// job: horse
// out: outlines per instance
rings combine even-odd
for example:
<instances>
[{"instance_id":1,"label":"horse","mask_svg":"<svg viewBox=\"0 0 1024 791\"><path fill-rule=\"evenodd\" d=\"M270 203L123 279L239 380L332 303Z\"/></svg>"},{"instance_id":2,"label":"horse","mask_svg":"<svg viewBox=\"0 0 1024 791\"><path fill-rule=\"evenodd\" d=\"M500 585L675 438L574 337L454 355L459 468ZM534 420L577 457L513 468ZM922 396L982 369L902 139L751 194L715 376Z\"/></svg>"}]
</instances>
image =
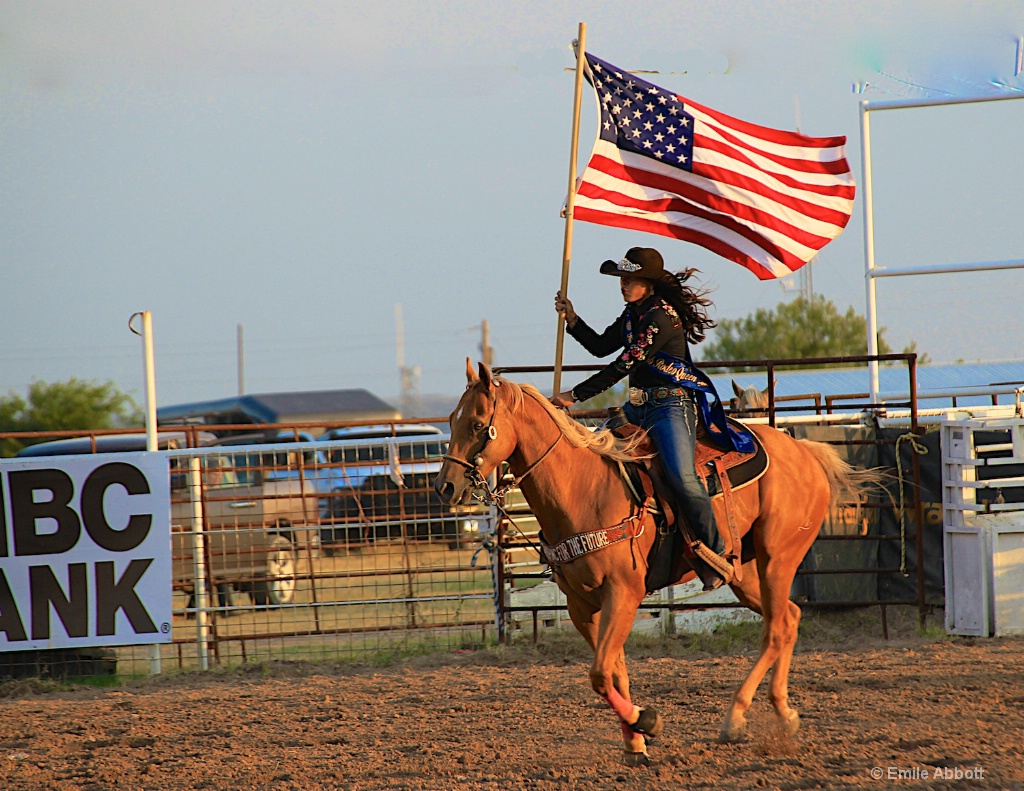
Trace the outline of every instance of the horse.
<instances>
[{"instance_id":1,"label":"horse","mask_svg":"<svg viewBox=\"0 0 1024 791\"><path fill-rule=\"evenodd\" d=\"M736 404L734 412L748 416L762 416L767 414L769 387L761 391L752 385L742 389L734 380L730 380L736 399Z\"/></svg>"},{"instance_id":2,"label":"horse","mask_svg":"<svg viewBox=\"0 0 1024 791\"><path fill-rule=\"evenodd\" d=\"M613 541L558 565L555 581L566 597L571 621L595 653L588 677L595 692L605 700L619 718L626 764L649 765L648 742L662 731L663 719L652 706L640 708L631 699L624 650L638 607L647 594L645 580L648 553L657 532L652 516L635 505L619 464L633 459L629 445L607 430L591 431L552 405L536 388L494 376L482 362L476 372L467 358L467 387L450 419L450 444L433 486L445 504L465 503L501 463L507 461L510 472L536 517L548 546L591 532L576 543L604 544L592 538L596 529L617 527L629 540ZM741 604L764 616L759 656L733 697L721 726L720 741L729 742L745 739L746 713L765 674L774 666L768 694L777 716L788 734L796 733L800 716L789 704L788 676L802 611L789 598L793 578L829 510L847 497L859 502L874 479L872 471L851 469L828 444L794 439L770 426L750 425L771 458L767 471L754 483L732 491L733 515L744 543L754 550L730 585ZM682 557L673 568L680 570L677 581L692 573ZM727 524L720 497L714 501L719 525Z\"/></svg>"}]
</instances>

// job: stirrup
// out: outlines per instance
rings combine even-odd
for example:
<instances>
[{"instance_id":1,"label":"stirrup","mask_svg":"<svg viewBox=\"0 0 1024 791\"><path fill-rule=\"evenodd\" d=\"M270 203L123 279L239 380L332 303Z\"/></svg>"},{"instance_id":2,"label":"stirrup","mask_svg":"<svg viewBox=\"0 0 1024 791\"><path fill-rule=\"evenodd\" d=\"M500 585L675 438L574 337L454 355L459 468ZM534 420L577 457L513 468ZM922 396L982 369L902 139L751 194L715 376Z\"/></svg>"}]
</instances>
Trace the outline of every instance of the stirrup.
<instances>
[{"instance_id":1,"label":"stirrup","mask_svg":"<svg viewBox=\"0 0 1024 791\"><path fill-rule=\"evenodd\" d=\"M714 576L702 574L699 569L694 569L703 582L705 591L713 590L732 581L734 574L734 567L727 559L717 554L702 542L698 540L691 544L691 548L697 560L701 561Z\"/></svg>"}]
</instances>

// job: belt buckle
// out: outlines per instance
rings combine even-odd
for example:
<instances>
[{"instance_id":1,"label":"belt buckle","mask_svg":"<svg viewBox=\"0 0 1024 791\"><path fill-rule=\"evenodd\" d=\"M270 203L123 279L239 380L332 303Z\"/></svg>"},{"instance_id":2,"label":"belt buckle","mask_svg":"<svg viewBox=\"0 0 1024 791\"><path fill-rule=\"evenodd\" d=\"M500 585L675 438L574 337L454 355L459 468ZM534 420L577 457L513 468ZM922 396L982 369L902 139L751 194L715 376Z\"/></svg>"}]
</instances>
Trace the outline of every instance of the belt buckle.
<instances>
[{"instance_id":1,"label":"belt buckle","mask_svg":"<svg viewBox=\"0 0 1024 791\"><path fill-rule=\"evenodd\" d=\"M629 403L635 406L639 406L645 403L647 399L646 396L647 395L643 389L634 387L629 387Z\"/></svg>"}]
</instances>

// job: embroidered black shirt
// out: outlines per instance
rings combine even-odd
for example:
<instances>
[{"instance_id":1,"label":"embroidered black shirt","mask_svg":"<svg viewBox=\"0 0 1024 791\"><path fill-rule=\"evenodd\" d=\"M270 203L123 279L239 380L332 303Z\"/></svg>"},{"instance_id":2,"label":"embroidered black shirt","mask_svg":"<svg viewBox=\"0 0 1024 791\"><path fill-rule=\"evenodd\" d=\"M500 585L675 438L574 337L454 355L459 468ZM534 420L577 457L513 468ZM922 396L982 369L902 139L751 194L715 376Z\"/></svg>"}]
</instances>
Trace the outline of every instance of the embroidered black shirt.
<instances>
[{"instance_id":1,"label":"embroidered black shirt","mask_svg":"<svg viewBox=\"0 0 1024 791\"><path fill-rule=\"evenodd\" d=\"M572 392L576 401L585 401L609 388L628 374L630 387L647 388L670 385L668 381L649 366L643 364L659 351L692 362L685 328L678 313L672 305L659 296L652 295L638 305L627 304L621 315L600 334L579 318L574 326L567 329L570 335L594 356L604 357L620 349L624 349L611 363L573 388ZM627 325L631 328L632 342L627 341Z\"/></svg>"}]
</instances>

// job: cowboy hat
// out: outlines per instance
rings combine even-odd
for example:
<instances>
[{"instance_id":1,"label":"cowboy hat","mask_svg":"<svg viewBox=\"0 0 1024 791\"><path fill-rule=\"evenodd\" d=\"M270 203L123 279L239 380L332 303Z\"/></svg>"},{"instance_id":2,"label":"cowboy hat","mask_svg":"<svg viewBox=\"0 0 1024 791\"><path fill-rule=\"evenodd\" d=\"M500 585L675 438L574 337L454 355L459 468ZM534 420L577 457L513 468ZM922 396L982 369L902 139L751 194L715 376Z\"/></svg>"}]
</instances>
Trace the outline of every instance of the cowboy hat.
<instances>
[{"instance_id":1,"label":"cowboy hat","mask_svg":"<svg viewBox=\"0 0 1024 791\"><path fill-rule=\"evenodd\" d=\"M633 247L627 251L624 258L619 261L605 260L600 267L600 273L620 277L631 277L658 280L664 273L664 264L662 256L657 250L650 248Z\"/></svg>"}]
</instances>

